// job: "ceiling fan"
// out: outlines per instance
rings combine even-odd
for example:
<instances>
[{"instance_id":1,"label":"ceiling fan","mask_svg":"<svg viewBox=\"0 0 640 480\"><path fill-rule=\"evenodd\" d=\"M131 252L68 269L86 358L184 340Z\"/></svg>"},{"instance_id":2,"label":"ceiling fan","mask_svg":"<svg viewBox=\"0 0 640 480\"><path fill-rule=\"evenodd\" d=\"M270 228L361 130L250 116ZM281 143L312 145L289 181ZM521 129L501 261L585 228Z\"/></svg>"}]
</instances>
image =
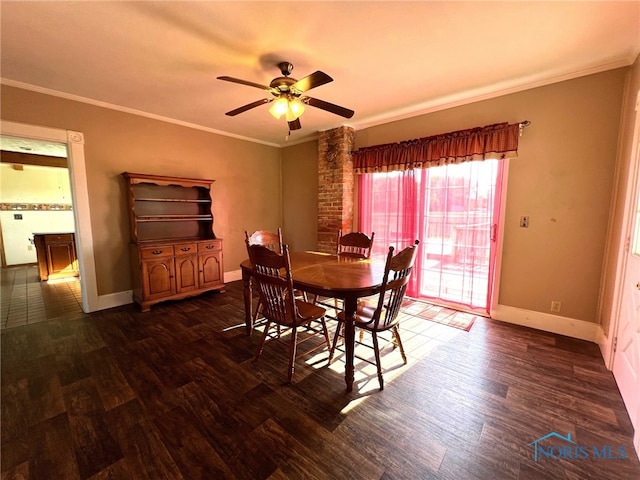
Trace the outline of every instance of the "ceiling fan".
<instances>
[{"instance_id":1,"label":"ceiling fan","mask_svg":"<svg viewBox=\"0 0 640 480\"><path fill-rule=\"evenodd\" d=\"M273 97L265 98L248 104L225 113L229 116L234 116L264 104L273 103L269 111L275 117L279 119L284 114L290 130L297 130L302 127L299 118L304 111L306 104L350 119L354 115L354 111L325 101L303 95L307 91L311 89L333 81L332 77L321 71L317 71L299 80L289 77L294 67L290 62L282 62L277 65L283 76L274 78L268 86L228 76L221 76L217 79L245 85L261 89L273 95Z\"/></svg>"}]
</instances>

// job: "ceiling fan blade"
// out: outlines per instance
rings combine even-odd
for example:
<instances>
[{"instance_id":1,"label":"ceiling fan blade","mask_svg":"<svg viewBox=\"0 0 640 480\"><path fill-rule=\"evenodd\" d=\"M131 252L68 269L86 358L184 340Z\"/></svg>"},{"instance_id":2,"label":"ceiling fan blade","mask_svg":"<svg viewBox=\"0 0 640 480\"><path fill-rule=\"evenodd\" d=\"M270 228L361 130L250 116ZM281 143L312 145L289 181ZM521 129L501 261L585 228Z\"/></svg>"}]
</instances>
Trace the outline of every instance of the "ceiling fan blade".
<instances>
[{"instance_id":1,"label":"ceiling fan blade","mask_svg":"<svg viewBox=\"0 0 640 480\"><path fill-rule=\"evenodd\" d=\"M226 113L226 115L230 116L234 116L244 112L251 109L267 103L270 103L273 99L266 98L251 103L235 109Z\"/></svg>"},{"instance_id":2,"label":"ceiling fan blade","mask_svg":"<svg viewBox=\"0 0 640 480\"><path fill-rule=\"evenodd\" d=\"M264 85L232 77L226 76L220 76L216 78L223 81L227 81L244 85L250 86L264 90L271 92L271 87Z\"/></svg>"},{"instance_id":3,"label":"ceiling fan blade","mask_svg":"<svg viewBox=\"0 0 640 480\"><path fill-rule=\"evenodd\" d=\"M301 124L299 119L296 119L293 121L288 122L289 128L291 130L297 130L301 129Z\"/></svg>"},{"instance_id":4,"label":"ceiling fan blade","mask_svg":"<svg viewBox=\"0 0 640 480\"><path fill-rule=\"evenodd\" d=\"M310 97L303 97L302 101L307 104L347 118L351 118L354 114L354 111L325 101Z\"/></svg>"},{"instance_id":5,"label":"ceiling fan blade","mask_svg":"<svg viewBox=\"0 0 640 480\"><path fill-rule=\"evenodd\" d=\"M301 93L322 85L333 81L332 77L321 71L317 71L301 79L291 86L290 88L295 90Z\"/></svg>"}]
</instances>

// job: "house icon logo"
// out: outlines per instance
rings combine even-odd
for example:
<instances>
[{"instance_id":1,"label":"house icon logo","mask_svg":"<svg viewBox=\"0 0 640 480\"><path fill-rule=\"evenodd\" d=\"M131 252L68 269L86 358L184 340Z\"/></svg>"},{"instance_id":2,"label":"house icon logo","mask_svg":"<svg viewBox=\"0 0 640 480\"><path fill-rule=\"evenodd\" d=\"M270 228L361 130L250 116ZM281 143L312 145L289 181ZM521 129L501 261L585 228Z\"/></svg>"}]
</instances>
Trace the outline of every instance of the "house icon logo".
<instances>
[{"instance_id":1,"label":"house icon logo","mask_svg":"<svg viewBox=\"0 0 640 480\"><path fill-rule=\"evenodd\" d=\"M549 459L556 460L560 459L569 460L599 459L606 460L614 460L627 458L626 446L620 445L615 448L611 445L593 446L580 445L572 439L570 431L566 436L564 436L554 431L543 436L529 443L534 449L534 462L544 459Z\"/></svg>"},{"instance_id":2,"label":"house icon logo","mask_svg":"<svg viewBox=\"0 0 640 480\"><path fill-rule=\"evenodd\" d=\"M556 432L551 432L535 440L528 445L534 445L534 461L538 463L538 453L541 448L544 455L545 450L544 446L540 445L540 443L548 439L553 438L558 438L570 444L577 445L571 438L571 434L569 431L565 437ZM559 446L554 448L560 448ZM563 451L567 451L564 448Z\"/></svg>"}]
</instances>

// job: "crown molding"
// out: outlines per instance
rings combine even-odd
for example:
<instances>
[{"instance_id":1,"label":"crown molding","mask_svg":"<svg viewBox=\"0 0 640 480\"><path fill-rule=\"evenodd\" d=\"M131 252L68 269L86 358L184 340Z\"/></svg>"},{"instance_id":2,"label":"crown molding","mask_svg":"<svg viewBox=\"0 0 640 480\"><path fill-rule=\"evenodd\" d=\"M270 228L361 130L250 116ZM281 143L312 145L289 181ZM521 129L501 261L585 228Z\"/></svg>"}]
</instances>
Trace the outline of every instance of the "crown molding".
<instances>
[{"instance_id":1,"label":"crown molding","mask_svg":"<svg viewBox=\"0 0 640 480\"><path fill-rule=\"evenodd\" d=\"M632 65L638 55L631 55L624 58L617 59L588 68L566 72L547 72L498 83L484 87L460 92L452 95L444 96L419 104L410 107L399 109L368 117L348 125L356 130L360 130L456 107L544 86ZM135 115L241 140L278 148L283 148L317 140L319 132L294 141L287 140L282 143L273 143L204 126L101 101L0 77L0 84L32 91Z\"/></svg>"},{"instance_id":2,"label":"crown molding","mask_svg":"<svg viewBox=\"0 0 640 480\"><path fill-rule=\"evenodd\" d=\"M131 108L92 99L68 93L29 84L5 78L0 78L0 84L66 99L126 113L144 117L164 122L186 127L237 139L274 147L281 147L281 145L223 131L188 122L183 121Z\"/></svg>"},{"instance_id":3,"label":"crown molding","mask_svg":"<svg viewBox=\"0 0 640 480\"><path fill-rule=\"evenodd\" d=\"M588 68L569 72L544 73L498 83L490 86L464 91L456 94L437 98L424 103L374 116L369 117L354 123L353 126L358 130L393 122L473 103L548 85L578 78L632 65L636 57L630 57L612 61Z\"/></svg>"}]
</instances>

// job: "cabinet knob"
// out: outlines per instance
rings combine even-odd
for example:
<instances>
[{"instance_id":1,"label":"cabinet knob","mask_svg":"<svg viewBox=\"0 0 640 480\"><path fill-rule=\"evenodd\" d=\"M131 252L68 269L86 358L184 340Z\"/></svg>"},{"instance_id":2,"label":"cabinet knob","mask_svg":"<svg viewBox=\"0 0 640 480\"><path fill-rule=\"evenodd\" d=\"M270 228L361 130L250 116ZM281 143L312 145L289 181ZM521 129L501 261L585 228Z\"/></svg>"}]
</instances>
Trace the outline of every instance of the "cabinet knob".
<instances>
[{"instance_id":1,"label":"cabinet knob","mask_svg":"<svg viewBox=\"0 0 640 480\"><path fill-rule=\"evenodd\" d=\"M152 252L153 255L158 255L162 253L162 250L155 250L153 251Z\"/></svg>"},{"instance_id":2,"label":"cabinet knob","mask_svg":"<svg viewBox=\"0 0 640 480\"><path fill-rule=\"evenodd\" d=\"M181 250L182 251L186 252L192 249L190 248L192 247L182 247Z\"/></svg>"},{"instance_id":3,"label":"cabinet knob","mask_svg":"<svg viewBox=\"0 0 640 480\"><path fill-rule=\"evenodd\" d=\"M206 248L208 249L212 249L215 247L212 245L206 245Z\"/></svg>"}]
</instances>

